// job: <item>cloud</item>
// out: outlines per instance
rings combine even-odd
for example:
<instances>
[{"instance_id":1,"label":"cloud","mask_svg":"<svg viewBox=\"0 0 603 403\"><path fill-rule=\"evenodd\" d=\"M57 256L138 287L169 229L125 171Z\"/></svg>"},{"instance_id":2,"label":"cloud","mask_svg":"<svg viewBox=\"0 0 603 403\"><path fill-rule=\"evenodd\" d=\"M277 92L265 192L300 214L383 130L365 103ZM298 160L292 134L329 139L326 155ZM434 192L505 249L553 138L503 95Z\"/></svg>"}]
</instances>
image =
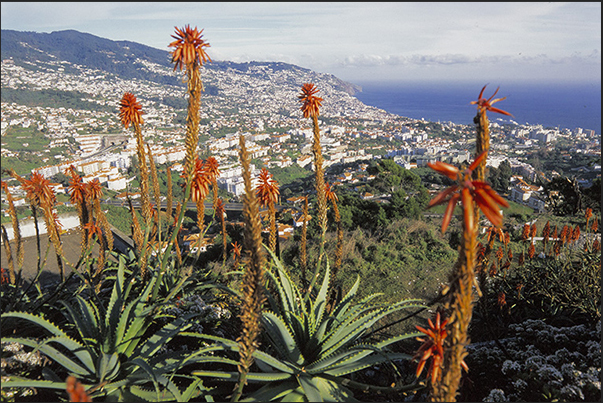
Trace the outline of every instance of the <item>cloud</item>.
<instances>
[{"instance_id":1,"label":"cloud","mask_svg":"<svg viewBox=\"0 0 603 403\"><path fill-rule=\"evenodd\" d=\"M570 64L581 63L592 64L601 63L601 54L596 48L591 53L584 55L580 52L574 52L570 56L560 57L551 57L545 54L529 55L501 55L471 56L463 54L415 54L406 56L404 55L350 55L335 61L334 64L341 67L349 67L392 66L408 66L412 65L421 66L454 65L463 65L478 64L493 65L498 63L529 64Z\"/></svg>"}]
</instances>

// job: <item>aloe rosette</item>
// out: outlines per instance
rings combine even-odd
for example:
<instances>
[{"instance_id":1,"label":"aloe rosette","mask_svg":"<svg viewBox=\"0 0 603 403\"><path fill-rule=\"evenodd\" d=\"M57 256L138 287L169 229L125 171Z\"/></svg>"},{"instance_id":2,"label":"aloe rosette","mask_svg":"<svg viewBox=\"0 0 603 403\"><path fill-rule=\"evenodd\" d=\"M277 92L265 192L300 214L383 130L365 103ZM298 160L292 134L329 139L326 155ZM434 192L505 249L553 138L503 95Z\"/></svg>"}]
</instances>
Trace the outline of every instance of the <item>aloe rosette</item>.
<instances>
[{"instance_id":1,"label":"aloe rosette","mask_svg":"<svg viewBox=\"0 0 603 403\"><path fill-rule=\"evenodd\" d=\"M16 320L24 320L45 330L49 334L46 338L3 337L2 342L15 342L37 350L49 358L67 372L81 381L88 394L94 398L106 398L110 400L186 401L205 392L200 378L177 372L186 365L201 361L204 354L220 347L211 346L195 351L163 351L162 347L192 326L193 315L187 315L176 318L153 332L149 332L158 306L174 296L182 287L177 287L162 301L153 300L152 292L158 277L155 273L138 295L129 299L134 282L124 277L125 260L121 257L109 302L106 308L89 301L78 295L71 304L63 303L68 320L77 330L78 340L71 338L66 332L43 317L25 312L11 312L1 315L3 324ZM65 390L65 377L61 377L49 367L45 367L43 381L12 376L2 383L2 388L34 387Z\"/></svg>"},{"instance_id":2,"label":"aloe rosette","mask_svg":"<svg viewBox=\"0 0 603 403\"><path fill-rule=\"evenodd\" d=\"M274 262L273 269L269 274L278 295L268 297L272 310L263 313L262 320L263 329L272 343L270 352L256 350L253 356L260 372L250 372L247 378L249 382L265 383L262 387L247 396L244 400L263 401L283 400L302 401L354 401L353 394L349 388L378 391L409 391L420 387L416 384L400 386L395 388L368 385L350 380L344 376L375 365L398 360L413 360L411 355L391 351L387 348L397 342L420 336L418 332L403 334L375 343L364 342L363 338L376 322L391 314L405 309L424 308L420 300L410 299L391 304L381 304L373 301L380 294L374 294L354 303L360 281L360 277L345 296L334 308L330 315L326 310L329 293L330 270L327 264L321 287L314 299L309 299L305 302L299 289L284 269L280 261L270 252ZM228 381L237 381L238 371L192 371L193 375ZM231 340L202 334L200 337L222 345L225 351L238 352L238 344ZM236 366L237 361L216 357L216 362Z\"/></svg>"}]
</instances>

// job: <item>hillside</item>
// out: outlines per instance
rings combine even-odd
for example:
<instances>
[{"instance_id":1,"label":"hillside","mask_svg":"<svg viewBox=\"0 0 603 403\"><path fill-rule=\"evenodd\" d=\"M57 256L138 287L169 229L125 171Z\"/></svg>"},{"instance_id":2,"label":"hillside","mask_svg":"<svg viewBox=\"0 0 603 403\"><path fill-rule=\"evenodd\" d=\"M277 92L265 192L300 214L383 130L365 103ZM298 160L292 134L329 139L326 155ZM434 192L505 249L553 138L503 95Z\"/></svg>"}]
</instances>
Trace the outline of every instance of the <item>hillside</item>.
<instances>
[{"instance_id":1,"label":"hillside","mask_svg":"<svg viewBox=\"0 0 603 403\"><path fill-rule=\"evenodd\" d=\"M151 87L153 94L149 99L170 107L174 107L172 98L179 94L183 85L180 72L174 72L170 60L170 52L127 41L113 41L73 30L44 33L25 32L2 30L1 43L1 56L3 63L2 88L36 91L50 88L65 91L79 91L95 96L101 94L107 98L118 97L123 88L134 91L132 80L138 93L144 87ZM325 99L325 114L342 115L364 113L377 109L366 106L352 96L362 88L331 75L318 73L301 67L281 62L260 62L236 63L228 61L215 61L202 67L208 107L227 110L244 105L247 110L257 113L277 113L292 114L298 109L295 96L303 82L313 82L320 88ZM43 80L25 80L21 77L29 72L51 74ZM110 81L116 93L98 90L99 80ZM56 82L67 82L58 89ZM3 101L14 102L3 94ZM5 69L5 64L10 64L11 69ZM13 79L18 76L21 82Z\"/></svg>"}]
</instances>

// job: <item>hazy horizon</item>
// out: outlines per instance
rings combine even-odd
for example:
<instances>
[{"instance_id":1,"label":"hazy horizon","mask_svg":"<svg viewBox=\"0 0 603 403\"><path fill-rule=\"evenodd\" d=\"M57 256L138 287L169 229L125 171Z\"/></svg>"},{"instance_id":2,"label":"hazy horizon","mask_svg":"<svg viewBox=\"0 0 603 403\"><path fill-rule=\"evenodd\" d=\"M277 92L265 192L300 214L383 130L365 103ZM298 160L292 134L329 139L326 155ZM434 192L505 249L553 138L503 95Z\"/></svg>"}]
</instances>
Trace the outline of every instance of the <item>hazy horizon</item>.
<instances>
[{"instance_id":1,"label":"hazy horizon","mask_svg":"<svg viewBox=\"0 0 603 403\"><path fill-rule=\"evenodd\" d=\"M349 82L374 81L428 80L432 81L479 80L489 81L516 80L601 82L601 3L377 3L180 3L174 2L144 3L33 3L1 2L2 28L21 31L48 32L72 29L112 40L127 40L167 51L175 26L182 27L187 24L203 29L204 38L212 46L206 50L212 59L238 62L253 61L279 61L330 74Z\"/></svg>"}]
</instances>

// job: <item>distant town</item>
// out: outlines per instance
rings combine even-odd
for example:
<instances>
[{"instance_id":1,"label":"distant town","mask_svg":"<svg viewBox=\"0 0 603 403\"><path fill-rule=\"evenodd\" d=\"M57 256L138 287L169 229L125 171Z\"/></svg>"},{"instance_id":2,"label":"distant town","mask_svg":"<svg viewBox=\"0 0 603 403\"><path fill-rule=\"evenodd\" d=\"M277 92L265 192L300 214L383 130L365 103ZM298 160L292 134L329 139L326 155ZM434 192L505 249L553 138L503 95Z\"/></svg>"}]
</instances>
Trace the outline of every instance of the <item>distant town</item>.
<instances>
[{"instance_id":1,"label":"distant town","mask_svg":"<svg viewBox=\"0 0 603 403\"><path fill-rule=\"evenodd\" d=\"M63 62L32 63L32 70L16 65L10 58L2 61L2 89L55 90L91 94L80 99L84 107L27 106L12 102L1 102L2 160L37 157L39 164L31 169L50 179L72 165L84 175L83 181L99 180L108 190L123 193L135 177L127 174L136 153L136 141L132 133L122 128L117 115L118 101L125 91L135 92L144 109L143 135L150 145L155 164L168 164L172 171L181 171L184 154L184 128L182 112L161 100L184 98L184 88L135 80L125 80L105 72ZM244 191L238 157L238 136L244 135L256 168L289 167L295 164L303 168L312 168L311 144L312 132L309 120L301 118L295 92L291 87L267 86L271 82L291 82L291 70L276 71L264 66L256 66L249 71L242 86L240 72L204 70L203 77L205 85L222 88L219 95L202 95L201 151L215 157L220 164L219 187L237 197ZM351 95L324 84L320 94L325 100L325 108L321 112L321 132L325 166L358 162L358 168L329 179L333 184L371 180L361 169L361 163L378 158L389 158L408 169L426 166L428 162L441 161L458 164L471 159L475 127L447 122L430 122L402 117L363 104ZM492 146L487 165L495 167L507 159L515 175L508 197L537 211L544 209L545 199L541 186L534 185L538 177L551 179L557 172L542 172L525 161L524 156L535 148L553 148L559 140L572 144L567 157L578 154L600 158L601 150L600 137L593 130L545 128L539 125L500 124L495 121L491 124ZM34 151L27 133L44 134L43 148ZM140 60L149 71L176 74L168 68ZM20 186L11 186L10 190L19 203L26 204ZM600 164L582 168L600 173ZM63 187L57 185L56 192L66 192Z\"/></svg>"}]
</instances>

